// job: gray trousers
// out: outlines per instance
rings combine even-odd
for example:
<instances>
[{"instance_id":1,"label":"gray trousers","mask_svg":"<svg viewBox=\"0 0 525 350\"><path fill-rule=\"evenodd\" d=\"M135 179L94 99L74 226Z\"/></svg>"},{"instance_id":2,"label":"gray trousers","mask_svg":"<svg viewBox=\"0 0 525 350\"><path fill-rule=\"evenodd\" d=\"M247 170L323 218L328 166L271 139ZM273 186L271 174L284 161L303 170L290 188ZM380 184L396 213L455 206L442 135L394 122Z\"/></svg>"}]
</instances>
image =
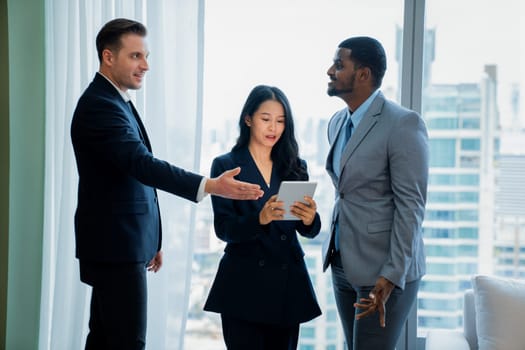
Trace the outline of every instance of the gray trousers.
<instances>
[{"instance_id":1,"label":"gray trousers","mask_svg":"<svg viewBox=\"0 0 525 350\"><path fill-rule=\"evenodd\" d=\"M369 293L374 286L355 286L350 284L345 277L340 256L337 252L331 259L332 281L336 303L346 341L350 350L394 350L397 342L412 306L416 300L419 287L420 280L413 281L406 284L404 291L397 287L393 290L386 304L385 328L380 327L379 318L379 312L359 320L355 320L355 316L359 309L354 308L353 304L361 298L368 298Z\"/></svg>"}]
</instances>

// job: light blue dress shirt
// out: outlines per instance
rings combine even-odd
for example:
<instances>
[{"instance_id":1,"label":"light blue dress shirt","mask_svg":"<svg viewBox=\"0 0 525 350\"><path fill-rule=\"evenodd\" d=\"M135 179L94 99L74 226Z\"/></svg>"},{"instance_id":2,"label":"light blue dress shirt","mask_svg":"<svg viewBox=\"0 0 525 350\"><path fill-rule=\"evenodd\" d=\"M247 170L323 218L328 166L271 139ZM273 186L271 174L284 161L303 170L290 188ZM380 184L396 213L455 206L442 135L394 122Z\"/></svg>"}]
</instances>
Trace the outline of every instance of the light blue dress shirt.
<instances>
[{"instance_id":1,"label":"light blue dress shirt","mask_svg":"<svg viewBox=\"0 0 525 350\"><path fill-rule=\"evenodd\" d=\"M354 130L356 130L372 102L375 98L379 92L378 88L376 91L374 91L352 114L348 108L347 113L346 119L342 126L342 129L337 139L333 155L333 168L336 175L340 176L341 172L341 165L340 163L342 155L346 146L347 140L345 143L345 134L348 124L351 120L353 125L351 131L352 135ZM339 249L339 230L338 221L336 221L335 228L335 250L338 251Z\"/></svg>"}]
</instances>

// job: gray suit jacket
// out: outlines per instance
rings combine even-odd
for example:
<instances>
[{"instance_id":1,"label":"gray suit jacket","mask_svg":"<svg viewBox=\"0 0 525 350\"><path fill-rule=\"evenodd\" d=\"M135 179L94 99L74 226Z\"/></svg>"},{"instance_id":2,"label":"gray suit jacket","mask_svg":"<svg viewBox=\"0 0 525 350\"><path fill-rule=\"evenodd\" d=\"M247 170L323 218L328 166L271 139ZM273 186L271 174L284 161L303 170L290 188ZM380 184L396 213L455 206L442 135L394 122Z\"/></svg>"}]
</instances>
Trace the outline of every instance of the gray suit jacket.
<instances>
[{"instance_id":1,"label":"gray suit jacket","mask_svg":"<svg viewBox=\"0 0 525 350\"><path fill-rule=\"evenodd\" d=\"M335 144L346 114L346 109L338 112L331 118L328 127L328 137L331 147L327 160L326 167L335 187L336 195L330 234L323 248L323 266L325 271L329 264L334 245L334 222L338 216L340 235L340 249L343 267L348 281L357 286L373 286L379 276L383 276L403 290L405 283L420 279L425 274L425 259L422 232L428 177L428 138L425 124L420 116L415 112L404 108L386 99L380 92L370 106L343 151L340 174L333 173L332 158Z\"/></svg>"}]
</instances>

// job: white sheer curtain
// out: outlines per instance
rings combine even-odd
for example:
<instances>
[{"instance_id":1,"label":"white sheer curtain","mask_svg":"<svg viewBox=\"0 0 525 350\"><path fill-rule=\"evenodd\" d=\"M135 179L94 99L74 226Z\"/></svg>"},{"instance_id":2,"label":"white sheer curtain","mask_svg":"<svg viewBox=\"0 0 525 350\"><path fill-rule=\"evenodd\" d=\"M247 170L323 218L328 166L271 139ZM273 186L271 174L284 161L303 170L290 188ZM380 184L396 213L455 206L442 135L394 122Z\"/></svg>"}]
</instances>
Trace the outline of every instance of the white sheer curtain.
<instances>
[{"instance_id":1,"label":"white sheer curtain","mask_svg":"<svg viewBox=\"0 0 525 350\"><path fill-rule=\"evenodd\" d=\"M202 67L202 0L153 0L46 0L46 150L45 211L40 343L40 350L80 349L84 347L89 311L90 289L79 281L78 263L75 257L73 219L76 200L77 173L69 133L72 114L79 96L91 81L98 69L95 41L96 34L103 24L112 18L123 17L139 20L148 27L149 61L150 67L144 87L134 95L135 103L144 121L150 137L155 155L187 169L198 169L201 116L200 106ZM170 195L160 194L163 228L164 265L160 272L149 276L148 349L182 349L190 281L192 255L195 205Z\"/></svg>"}]
</instances>

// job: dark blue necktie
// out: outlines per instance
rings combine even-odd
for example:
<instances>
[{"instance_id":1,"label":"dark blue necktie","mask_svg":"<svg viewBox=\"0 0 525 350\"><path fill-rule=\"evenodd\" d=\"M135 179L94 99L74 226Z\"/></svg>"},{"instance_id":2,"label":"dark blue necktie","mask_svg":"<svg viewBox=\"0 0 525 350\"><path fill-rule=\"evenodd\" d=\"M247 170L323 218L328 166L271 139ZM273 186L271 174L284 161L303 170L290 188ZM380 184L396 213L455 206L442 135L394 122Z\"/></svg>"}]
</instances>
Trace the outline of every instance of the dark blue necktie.
<instances>
[{"instance_id":1,"label":"dark blue necktie","mask_svg":"<svg viewBox=\"0 0 525 350\"><path fill-rule=\"evenodd\" d=\"M349 119L346 126L345 135L345 147L352 134L353 123L351 118L349 116Z\"/></svg>"},{"instance_id":2,"label":"dark blue necktie","mask_svg":"<svg viewBox=\"0 0 525 350\"><path fill-rule=\"evenodd\" d=\"M345 132L344 137L344 144L343 149L341 153L341 158L343 154L347 144L352 134L353 124L353 123L350 117L347 118L349 118L346 124L346 126L345 130L342 130ZM335 230L335 235L334 240L335 250L339 252L339 237L340 239L339 227L338 218L337 220ZM341 165L340 164L342 170L342 163Z\"/></svg>"}]
</instances>

